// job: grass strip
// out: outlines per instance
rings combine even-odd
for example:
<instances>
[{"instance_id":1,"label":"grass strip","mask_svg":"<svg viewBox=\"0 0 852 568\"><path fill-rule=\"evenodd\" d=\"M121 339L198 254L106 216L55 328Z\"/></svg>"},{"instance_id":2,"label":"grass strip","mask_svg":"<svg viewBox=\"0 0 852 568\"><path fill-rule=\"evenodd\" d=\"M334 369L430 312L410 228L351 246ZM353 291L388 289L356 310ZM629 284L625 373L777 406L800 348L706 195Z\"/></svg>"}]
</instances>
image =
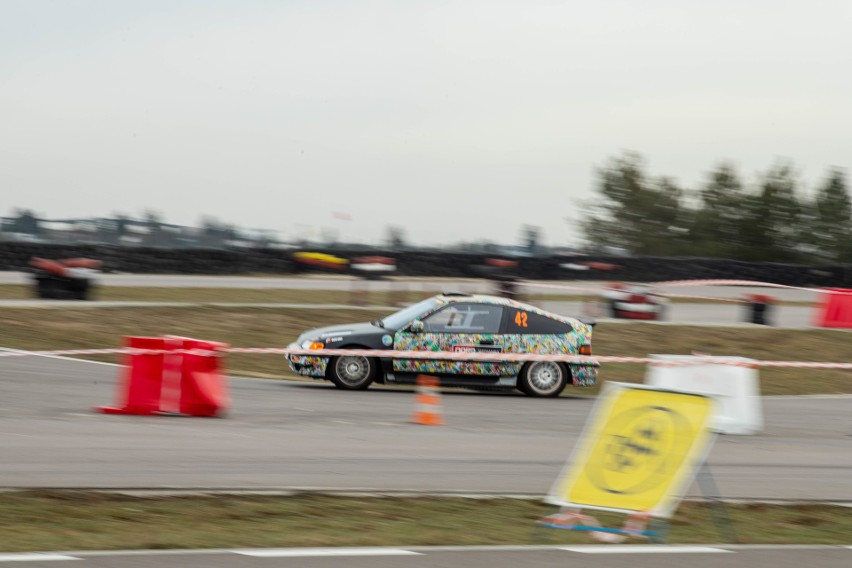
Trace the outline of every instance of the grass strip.
<instances>
[{"instance_id":1,"label":"grass strip","mask_svg":"<svg viewBox=\"0 0 852 568\"><path fill-rule=\"evenodd\" d=\"M0 552L67 550L164 549L191 548L472 545L582 543L596 542L586 533L537 527L536 521L555 509L536 500L447 498L345 497L315 495L285 496L211 496L141 497L78 491L33 491L0 493ZM740 543L848 544L852 533L852 508L815 504L790 505L742 504L726 506ZM672 519L669 540L673 543L717 543L724 540L716 530L708 504L698 502L683 502ZM591 513L605 526L621 526L626 516L607 513Z\"/></svg>"},{"instance_id":2,"label":"grass strip","mask_svg":"<svg viewBox=\"0 0 852 568\"><path fill-rule=\"evenodd\" d=\"M236 347L284 347L309 328L375 319L388 314L380 310L262 308L258 307L229 308L208 306L178 307L105 308L94 310L83 308L0 309L0 346L28 350L118 347L124 335L153 336L172 334L224 342ZM771 328L727 328L641 324L625 325L602 323L595 327L593 346L594 354L644 357L652 353L679 354L703 353L722 356L743 356L757 359L842 362L850 360L850 336L848 332L831 330L786 330ZM852 393L852 372L835 370L766 368L760 371L762 394L825 394ZM228 357L227 368L232 375L266 378L295 379L280 355L233 355ZM643 382L646 366L639 364L605 364L600 373L601 381ZM596 388L578 390L569 388L565 395L596 394ZM117 358L97 358L117 362Z\"/></svg>"}]
</instances>

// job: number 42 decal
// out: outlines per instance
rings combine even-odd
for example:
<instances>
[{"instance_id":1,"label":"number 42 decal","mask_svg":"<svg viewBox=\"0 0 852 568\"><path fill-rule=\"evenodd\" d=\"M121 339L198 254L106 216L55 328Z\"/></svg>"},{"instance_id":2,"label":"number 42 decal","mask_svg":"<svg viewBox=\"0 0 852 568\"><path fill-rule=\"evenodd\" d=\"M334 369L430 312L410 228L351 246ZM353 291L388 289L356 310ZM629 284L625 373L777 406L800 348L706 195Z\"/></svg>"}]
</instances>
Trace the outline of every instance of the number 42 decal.
<instances>
[{"instance_id":1,"label":"number 42 decal","mask_svg":"<svg viewBox=\"0 0 852 568\"><path fill-rule=\"evenodd\" d=\"M524 327L524 328L528 327L528 316L526 312L517 311L515 316L514 321L519 327Z\"/></svg>"}]
</instances>

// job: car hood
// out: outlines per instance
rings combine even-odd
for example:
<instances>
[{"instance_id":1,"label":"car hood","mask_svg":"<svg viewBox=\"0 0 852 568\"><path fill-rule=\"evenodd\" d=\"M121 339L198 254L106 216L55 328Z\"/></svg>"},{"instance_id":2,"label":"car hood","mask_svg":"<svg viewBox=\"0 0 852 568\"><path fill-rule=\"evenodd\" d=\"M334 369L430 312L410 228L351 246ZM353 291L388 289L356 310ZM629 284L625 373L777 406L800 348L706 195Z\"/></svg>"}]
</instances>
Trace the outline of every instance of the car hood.
<instances>
[{"instance_id":1,"label":"car hood","mask_svg":"<svg viewBox=\"0 0 852 568\"><path fill-rule=\"evenodd\" d=\"M325 327L309 330L301 334L297 340L297 344L307 340L325 340L331 337L338 337L357 336L362 337L366 336L392 334L395 332L381 327L366 323L345 324Z\"/></svg>"}]
</instances>

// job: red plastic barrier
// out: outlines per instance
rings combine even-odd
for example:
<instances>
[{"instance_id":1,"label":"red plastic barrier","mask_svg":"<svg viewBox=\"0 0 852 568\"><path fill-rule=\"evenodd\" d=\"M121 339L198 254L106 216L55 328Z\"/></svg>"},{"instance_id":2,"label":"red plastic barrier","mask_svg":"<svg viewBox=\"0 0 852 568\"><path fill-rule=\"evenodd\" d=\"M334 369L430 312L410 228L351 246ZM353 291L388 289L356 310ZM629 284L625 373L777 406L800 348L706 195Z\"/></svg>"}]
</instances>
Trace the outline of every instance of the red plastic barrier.
<instances>
[{"instance_id":1,"label":"red plastic barrier","mask_svg":"<svg viewBox=\"0 0 852 568\"><path fill-rule=\"evenodd\" d=\"M187 354L183 359L181 383L180 412L193 416L217 416L224 412L230 404L230 399L225 378L220 363L222 357ZM184 349L199 349L212 351L228 347L226 344L214 342L188 339L184 341Z\"/></svg>"},{"instance_id":2,"label":"red plastic barrier","mask_svg":"<svg viewBox=\"0 0 852 568\"><path fill-rule=\"evenodd\" d=\"M164 351L157 354L136 354L125 356L116 406L95 407L97 411L110 414L150 415L155 414L180 414L192 416L219 416L226 410L230 403L220 355L190 354L176 351L197 349L207 351L216 351L228 346L224 344L181 337L169 336L164 338L132 337L125 338L126 347Z\"/></svg>"},{"instance_id":3,"label":"red plastic barrier","mask_svg":"<svg viewBox=\"0 0 852 568\"><path fill-rule=\"evenodd\" d=\"M102 265L101 261L93 259L83 258L77 258L54 260L46 259L37 257L33 257L29 263L34 267L59 276L67 276L67 268L85 268L95 270L100 269Z\"/></svg>"},{"instance_id":4,"label":"red plastic barrier","mask_svg":"<svg viewBox=\"0 0 852 568\"><path fill-rule=\"evenodd\" d=\"M486 265L491 266L502 268L516 268L518 263L515 261L503 259L493 258L488 258L484 260Z\"/></svg>"},{"instance_id":5,"label":"red plastic barrier","mask_svg":"<svg viewBox=\"0 0 852 568\"><path fill-rule=\"evenodd\" d=\"M848 329L852 328L852 289L834 288L825 288L816 316L815 325L828 328L844 328ZM843 292L843 294L833 293L831 292Z\"/></svg>"},{"instance_id":6,"label":"red plastic barrier","mask_svg":"<svg viewBox=\"0 0 852 568\"><path fill-rule=\"evenodd\" d=\"M95 407L98 411L110 414L121 414L150 415L160 411L163 372L164 354L138 354L126 355L123 359L123 366L121 372L121 383L119 387L116 406L107 406ZM162 350L166 348L166 341L162 338L148 337L125 337L125 347L140 349Z\"/></svg>"},{"instance_id":7,"label":"red plastic barrier","mask_svg":"<svg viewBox=\"0 0 852 568\"><path fill-rule=\"evenodd\" d=\"M60 262L37 257L33 257L30 262L31 265L36 268L58 276L65 276L67 272L67 267Z\"/></svg>"},{"instance_id":8,"label":"red plastic barrier","mask_svg":"<svg viewBox=\"0 0 852 568\"><path fill-rule=\"evenodd\" d=\"M62 265L71 268L86 268L96 270L102 268L102 262L98 260L86 258L71 258L69 259L63 259L59 261Z\"/></svg>"}]
</instances>

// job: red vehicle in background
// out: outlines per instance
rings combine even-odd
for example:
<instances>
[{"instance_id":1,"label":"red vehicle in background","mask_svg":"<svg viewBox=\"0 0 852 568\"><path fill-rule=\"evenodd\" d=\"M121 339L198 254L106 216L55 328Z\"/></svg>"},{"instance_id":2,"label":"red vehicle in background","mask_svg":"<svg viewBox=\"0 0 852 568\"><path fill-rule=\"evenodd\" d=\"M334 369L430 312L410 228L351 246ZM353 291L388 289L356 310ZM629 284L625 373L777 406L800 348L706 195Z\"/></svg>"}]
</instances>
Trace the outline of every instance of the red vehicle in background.
<instances>
[{"instance_id":1,"label":"red vehicle in background","mask_svg":"<svg viewBox=\"0 0 852 568\"><path fill-rule=\"evenodd\" d=\"M652 287L640 284L614 283L602 294L607 305L609 315L614 318L660 321L665 318L669 301L663 296L655 292Z\"/></svg>"},{"instance_id":2,"label":"red vehicle in background","mask_svg":"<svg viewBox=\"0 0 852 568\"><path fill-rule=\"evenodd\" d=\"M90 299L91 290L94 286L94 277L100 272L101 262L97 260L85 258L78 258L54 260L35 257L30 260L37 298L46 299L61 299L84 300Z\"/></svg>"}]
</instances>

